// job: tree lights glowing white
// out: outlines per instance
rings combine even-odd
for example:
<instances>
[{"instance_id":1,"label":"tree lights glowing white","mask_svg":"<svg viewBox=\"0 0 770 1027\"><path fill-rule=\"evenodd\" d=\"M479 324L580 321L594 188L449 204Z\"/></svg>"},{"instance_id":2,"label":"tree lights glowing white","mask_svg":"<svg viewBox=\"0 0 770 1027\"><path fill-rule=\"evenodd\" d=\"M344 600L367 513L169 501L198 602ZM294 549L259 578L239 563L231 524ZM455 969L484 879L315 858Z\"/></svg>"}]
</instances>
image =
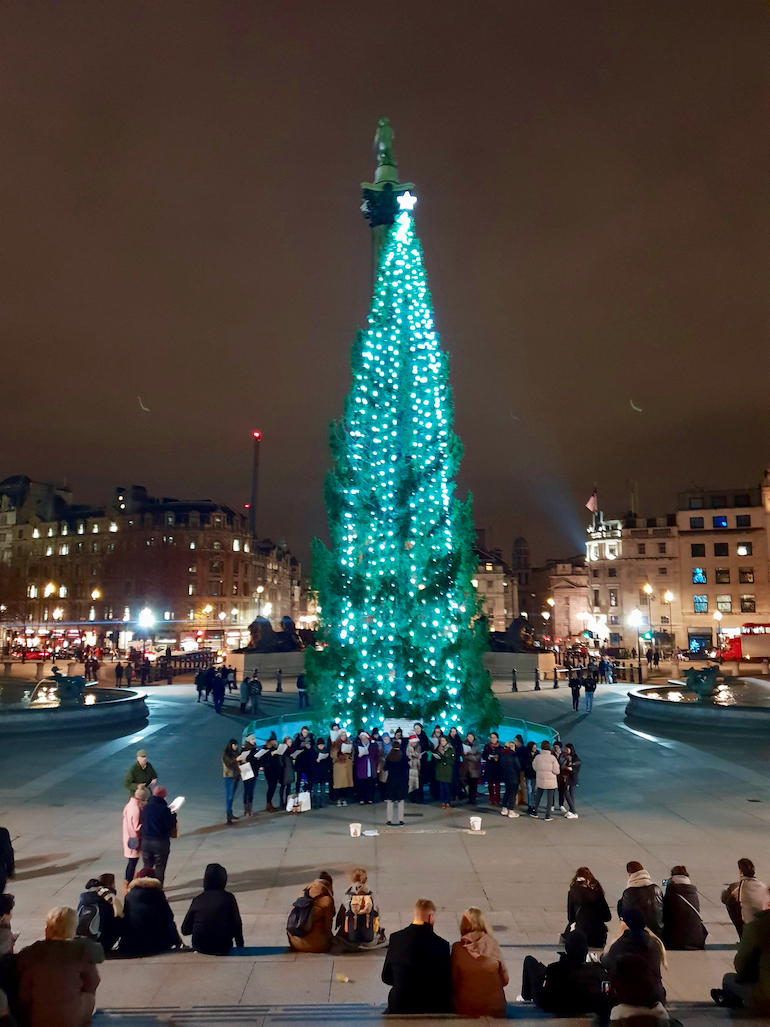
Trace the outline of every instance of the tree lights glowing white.
<instances>
[{"instance_id":1,"label":"tree lights glowing white","mask_svg":"<svg viewBox=\"0 0 770 1027\"><path fill-rule=\"evenodd\" d=\"M377 724L386 716L419 717L451 727L498 723L499 709L480 659L486 643L481 624L474 623L479 601L471 584L473 570L471 506L453 500L453 481L462 449L453 431L448 366L435 329L422 256L411 213L417 198L406 192L397 198L401 208L382 252L367 329L359 334L353 352L353 382L343 417L332 429L333 469L326 484L332 552L315 540L313 565L323 651L307 650L309 684L320 701L315 706L321 717L336 717L349 729Z\"/></svg>"}]
</instances>

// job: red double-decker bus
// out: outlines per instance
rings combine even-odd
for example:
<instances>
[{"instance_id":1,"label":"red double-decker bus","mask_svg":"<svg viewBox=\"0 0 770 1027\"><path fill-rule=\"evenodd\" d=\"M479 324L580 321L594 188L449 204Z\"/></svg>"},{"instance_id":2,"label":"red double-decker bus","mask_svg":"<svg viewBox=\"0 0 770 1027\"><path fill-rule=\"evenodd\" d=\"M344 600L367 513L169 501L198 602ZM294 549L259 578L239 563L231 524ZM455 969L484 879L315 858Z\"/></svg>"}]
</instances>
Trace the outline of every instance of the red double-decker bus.
<instances>
[{"instance_id":1,"label":"red double-decker bus","mask_svg":"<svg viewBox=\"0 0 770 1027\"><path fill-rule=\"evenodd\" d=\"M725 639L720 649L720 654L723 660L734 661L757 661L770 660L770 624L747 623L741 626L740 635Z\"/></svg>"}]
</instances>

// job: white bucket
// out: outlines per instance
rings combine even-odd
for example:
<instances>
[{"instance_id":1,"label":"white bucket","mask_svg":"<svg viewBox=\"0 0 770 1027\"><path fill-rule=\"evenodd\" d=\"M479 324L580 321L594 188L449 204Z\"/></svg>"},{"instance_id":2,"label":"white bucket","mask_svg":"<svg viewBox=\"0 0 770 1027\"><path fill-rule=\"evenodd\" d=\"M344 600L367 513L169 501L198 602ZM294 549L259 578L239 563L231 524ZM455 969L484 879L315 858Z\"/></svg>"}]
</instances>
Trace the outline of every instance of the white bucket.
<instances>
[{"instance_id":1,"label":"white bucket","mask_svg":"<svg viewBox=\"0 0 770 1027\"><path fill-rule=\"evenodd\" d=\"M349 825L350 833L351 837L356 838L360 837L361 835L362 826L361 823L352 823Z\"/></svg>"},{"instance_id":2,"label":"white bucket","mask_svg":"<svg viewBox=\"0 0 770 1027\"><path fill-rule=\"evenodd\" d=\"M482 819L480 816L470 816L470 825L471 831L477 832L481 831Z\"/></svg>"}]
</instances>

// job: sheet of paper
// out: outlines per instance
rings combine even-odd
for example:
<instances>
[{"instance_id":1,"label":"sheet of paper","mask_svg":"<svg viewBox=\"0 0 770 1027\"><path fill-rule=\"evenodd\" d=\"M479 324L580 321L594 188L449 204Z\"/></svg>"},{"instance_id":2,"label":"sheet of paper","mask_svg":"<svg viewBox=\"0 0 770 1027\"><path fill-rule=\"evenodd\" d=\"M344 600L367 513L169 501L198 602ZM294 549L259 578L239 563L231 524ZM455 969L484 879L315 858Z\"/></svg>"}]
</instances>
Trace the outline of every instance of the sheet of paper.
<instances>
[{"instance_id":1,"label":"sheet of paper","mask_svg":"<svg viewBox=\"0 0 770 1027\"><path fill-rule=\"evenodd\" d=\"M359 745L358 751L358 755L362 756L363 755L368 755L369 751L369 743L364 745Z\"/></svg>"},{"instance_id":2,"label":"sheet of paper","mask_svg":"<svg viewBox=\"0 0 770 1027\"><path fill-rule=\"evenodd\" d=\"M277 755L283 755L286 751L288 747L286 743L281 743L276 750Z\"/></svg>"},{"instance_id":3,"label":"sheet of paper","mask_svg":"<svg viewBox=\"0 0 770 1027\"><path fill-rule=\"evenodd\" d=\"M353 747L351 743L342 743L340 748L342 753L348 754L352 752Z\"/></svg>"},{"instance_id":4,"label":"sheet of paper","mask_svg":"<svg viewBox=\"0 0 770 1027\"><path fill-rule=\"evenodd\" d=\"M259 750L258 750L256 754L256 758L259 759L263 757L269 750L263 748Z\"/></svg>"},{"instance_id":5,"label":"sheet of paper","mask_svg":"<svg viewBox=\"0 0 770 1027\"><path fill-rule=\"evenodd\" d=\"M317 755L318 761L326 759L329 757L329 753L325 752L319 752Z\"/></svg>"},{"instance_id":6,"label":"sheet of paper","mask_svg":"<svg viewBox=\"0 0 770 1027\"><path fill-rule=\"evenodd\" d=\"M169 804L169 808L171 812L176 813L182 806L185 802L185 797L179 796L173 800L171 804Z\"/></svg>"},{"instance_id":7,"label":"sheet of paper","mask_svg":"<svg viewBox=\"0 0 770 1027\"><path fill-rule=\"evenodd\" d=\"M464 754L468 754L472 752L472 747L468 745L464 744L463 747L463 752Z\"/></svg>"}]
</instances>

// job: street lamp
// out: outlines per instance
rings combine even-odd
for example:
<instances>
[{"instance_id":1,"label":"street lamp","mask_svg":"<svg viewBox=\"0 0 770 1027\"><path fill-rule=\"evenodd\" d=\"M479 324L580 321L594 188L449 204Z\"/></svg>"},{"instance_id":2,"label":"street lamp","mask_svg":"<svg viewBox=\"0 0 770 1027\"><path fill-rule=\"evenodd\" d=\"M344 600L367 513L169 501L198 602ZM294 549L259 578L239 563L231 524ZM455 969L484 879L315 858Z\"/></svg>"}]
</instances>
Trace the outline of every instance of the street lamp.
<instances>
[{"instance_id":1,"label":"street lamp","mask_svg":"<svg viewBox=\"0 0 770 1027\"><path fill-rule=\"evenodd\" d=\"M223 650L226 649L225 630L224 626L224 622L226 618L226 613L223 611L219 611L218 617L220 621L222 633L222 646Z\"/></svg>"},{"instance_id":2,"label":"street lamp","mask_svg":"<svg viewBox=\"0 0 770 1027\"><path fill-rule=\"evenodd\" d=\"M546 601L548 605L552 607L552 609L555 605L555 600L551 597L549 597Z\"/></svg>"},{"instance_id":3,"label":"street lamp","mask_svg":"<svg viewBox=\"0 0 770 1027\"><path fill-rule=\"evenodd\" d=\"M637 653L639 678L640 684L642 679L641 649L640 638L640 628L644 619L641 611L636 607L629 615L627 619L628 624L637 630Z\"/></svg>"},{"instance_id":4,"label":"street lamp","mask_svg":"<svg viewBox=\"0 0 770 1027\"><path fill-rule=\"evenodd\" d=\"M92 590L91 595L92 600L96 600L100 598L101 594L100 590L96 588Z\"/></svg>"},{"instance_id":5,"label":"street lamp","mask_svg":"<svg viewBox=\"0 0 770 1027\"><path fill-rule=\"evenodd\" d=\"M716 656L718 659L720 652L720 636L721 622L724 614L719 610L716 610L713 615L716 625Z\"/></svg>"},{"instance_id":6,"label":"street lamp","mask_svg":"<svg viewBox=\"0 0 770 1027\"><path fill-rule=\"evenodd\" d=\"M264 586L261 585L256 588L257 596L257 617L261 616L262 596L264 592Z\"/></svg>"},{"instance_id":7,"label":"street lamp","mask_svg":"<svg viewBox=\"0 0 770 1027\"><path fill-rule=\"evenodd\" d=\"M668 589L663 596L664 601L667 603L669 612L668 615L669 633L672 637L674 636L673 627L673 622L671 610L671 605L674 599L673 593Z\"/></svg>"},{"instance_id":8,"label":"street lamp","mask_svg":"<svg viewBox=\"0 0 770 1027\"><path fill-rule=\"evenodd\" d=\"M142 628L143 646L142 655L143 653L143 659L146 654L146 648L147 632L151 629L155 622L155 619L152 610L145 608L140 611L138 622L139 627Z\"/></svg>"}]
</instances>

